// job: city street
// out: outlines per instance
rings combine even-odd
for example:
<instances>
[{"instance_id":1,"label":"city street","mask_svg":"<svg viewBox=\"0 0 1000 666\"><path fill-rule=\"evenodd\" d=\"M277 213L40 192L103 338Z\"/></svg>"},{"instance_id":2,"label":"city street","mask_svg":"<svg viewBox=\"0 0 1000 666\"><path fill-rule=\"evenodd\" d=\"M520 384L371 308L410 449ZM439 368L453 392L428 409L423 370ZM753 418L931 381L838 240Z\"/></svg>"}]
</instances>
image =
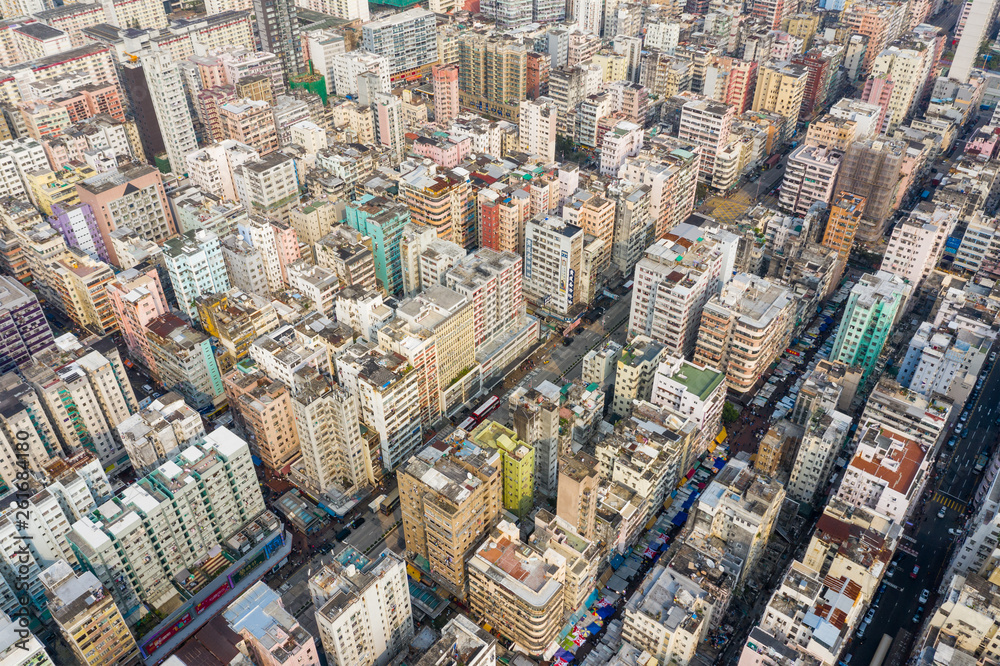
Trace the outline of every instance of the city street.
<instances>
[{"instance_id":1,"label":"city street","mask_svg":"<svg viewBox=\"0 0 1000 666\"><path fill-rule=\"evenodd\" d=\"M787 162L788 154L781 156L779 165L762 172L759 178L746 183L728 197L720 196L711 196L696 211L710 215L720 222L733 225L751 207L757 203L761 203L773 207L777 207L777 195L770 195L771 190L782 182L784 171L784 166Z\"/></svg>"},{"instance_id":2,"label":"city street","mask_svg":"<svg viewBox=\"0 0 1000 666\"><path fill-rule=\"evenodd\" d=\"M884 579L887 588L869 631L863 639L856 639L847 651L853 652L856 663L865 664L873 657L884 632L894 637L900 628L916 633L919 627L913 620L919 606L918 597L923 589L929 589L931 594L919 621L924 621L937 602L937 591L955 539L948 532L949 528L959 528L963 525L966 506L972 499L981 475L974 473L973 465L980 452L993 446L996 430L995 421L1000 415L1000 372L995 364L986 379L978 399L972 406L967 425L969 436L959 439L943 472L929 483L920 507L912 518L903 542L904 547L917 553L917 557L900 551L898 570L893 577ZM920 566L920 572L914 580L910 575L914 565ZM936 516L943 505L947 514L942 520ZM947 457L949 450L943 446L939 455ZM956 427L956 433L960 433L964 427ZM945 441L955 435L947 434Z\"/></svg>"},{"instance_id":3,"label":"city street","mask_svg":"<svg viewBox=\"0 0 1000 666\"><path fill-rule=\"evenodd\" d=\"M581 324L570 345L566 346L557 341L551 349L548 363L538 362L535 368L526 375L513 387L505 391L499 386L492 393L501 398L501 405L490 418L500 423L510 425L511 421L508 411L507 401L511 392L518 387L534 387L546 380L558 385L580 379L582 375L582 359L591 349L600 348L608 338L624 346L627 333L632 291L630 290L611 304L604 315L592 324L588 326ZM610 405L610 399L606 396L605 403Z\"/></svg>"}]
</instances>

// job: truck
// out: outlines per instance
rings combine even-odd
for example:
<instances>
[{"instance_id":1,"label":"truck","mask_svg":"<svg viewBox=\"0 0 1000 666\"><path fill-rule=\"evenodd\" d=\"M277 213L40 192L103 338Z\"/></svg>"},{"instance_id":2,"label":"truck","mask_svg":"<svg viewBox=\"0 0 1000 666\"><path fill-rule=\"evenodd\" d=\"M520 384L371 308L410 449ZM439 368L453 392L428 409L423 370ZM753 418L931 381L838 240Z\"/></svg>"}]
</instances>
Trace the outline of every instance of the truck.
<instances>
[{"instance_id":1,"label":"truck","mask_svg":"<svg viewBox=\"0 0 1000 666\"><path fill-rule=\"evenodd\" d=\"M988 456L984 453L980 453L976 461L974 468L974 472L978 474L983 471L988 463Z\"/></svg>"}]
</instances>

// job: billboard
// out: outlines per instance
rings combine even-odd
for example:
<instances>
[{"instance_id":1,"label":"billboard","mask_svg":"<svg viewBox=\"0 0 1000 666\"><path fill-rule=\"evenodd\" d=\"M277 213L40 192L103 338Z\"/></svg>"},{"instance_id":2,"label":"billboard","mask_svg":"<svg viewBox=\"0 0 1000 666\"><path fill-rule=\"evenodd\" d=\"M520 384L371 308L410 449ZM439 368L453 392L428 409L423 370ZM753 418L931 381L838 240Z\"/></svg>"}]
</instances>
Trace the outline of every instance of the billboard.
<instances>
[{"instance_id":1,"label":"billboard","mask_svg":"<svg viewBox=\"0 0 1000 666\"><path fill-rule=\"evenodd\" d=\"M229 583L235 588L238 583L252 573L253 570L267 559L267 553L262 549L258 554L246 562L241 568L229 575Z\"/></svg>"},{"instance_id":2,"label":"billboard","mask_svg":"<svg viewBox=\"0 0 1000 666\"><path fill-rule=\"evenodd\" d=\"M201 601L197 602L194 606L195 613L199 615L232 588L228 580L207 597Z\"/></svg>"},{"instance_id":3,"label":"billboard","mask_svg":"<svg viewBox=\"0 0 1000 666\"><path fill-rule=\"evenodd\" d=\"M163 631L154 638L143 645L142 650L143 654L148 657L167 642L171 638L187 626L193 619L191 612L187 612L182 616L171 626Z\"/></svg>"}]
</instances>

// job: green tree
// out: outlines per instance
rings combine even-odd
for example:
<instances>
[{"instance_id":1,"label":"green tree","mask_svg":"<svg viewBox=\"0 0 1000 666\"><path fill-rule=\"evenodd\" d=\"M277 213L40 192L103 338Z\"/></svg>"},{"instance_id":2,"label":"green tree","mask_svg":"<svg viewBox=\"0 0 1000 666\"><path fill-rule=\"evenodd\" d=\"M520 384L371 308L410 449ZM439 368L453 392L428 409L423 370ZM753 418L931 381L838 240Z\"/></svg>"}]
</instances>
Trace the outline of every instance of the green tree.
<instances>
[{"instance_id":1,"label":"green tree","mask_svg":"<svg viewBox=\"0 0 1000 666\"><path fill-rule=\"evenodd\" d=\"M722 421L727 424L735 422L739 416L739 412L733 404L727 401L724 405L722 412Z\"/></svg>"}]
</instances>

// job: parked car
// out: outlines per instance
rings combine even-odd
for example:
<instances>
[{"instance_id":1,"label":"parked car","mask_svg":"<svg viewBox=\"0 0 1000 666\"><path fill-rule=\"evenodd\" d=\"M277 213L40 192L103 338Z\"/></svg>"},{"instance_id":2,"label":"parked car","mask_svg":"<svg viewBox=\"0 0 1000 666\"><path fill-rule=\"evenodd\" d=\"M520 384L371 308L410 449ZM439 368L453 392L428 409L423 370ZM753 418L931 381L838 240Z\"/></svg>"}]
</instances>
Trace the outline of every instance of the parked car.
<instances>
[{"instance_id":1,"label":"parked car","mask_svg":"<svg viewBox=\"0 0 1000 666\"><path fill-rule=\"evenodd\" d=\"M357 528L364 524L366 520L364 517L357 517L353 522L353 528Z\"/></svg>"},{"instance_id":2,"label":"parked car","mask_svg":"<svg viewBox=\"0 0 1000 666\"><path fill-rule=\"evenodd\" d=\"M346 537L350 535L351 531L350 528L345 528L336 533L335 538L339 541L343 541Z\"/></svg>"},{"instance_id":3,"label":"parked car","mask_svg":"<svg viewBox=\"0 0 1000 666\"><path fill-rule=\"evenodd\" d=\"M864 622L869 623L874 619L875 612L875 608L870 608L864 619Z\"/></svg>"},{"instance_id":4,"label":"parked car","mask_svg":"<svg viewBox=\"0 0 1000 666\"><path fill-rule=\"evenodd\" d=\"M929 590L925 588L921 593L918 600L920 604L926 603L929 597Z\"/></svg>"}]
</instances>

